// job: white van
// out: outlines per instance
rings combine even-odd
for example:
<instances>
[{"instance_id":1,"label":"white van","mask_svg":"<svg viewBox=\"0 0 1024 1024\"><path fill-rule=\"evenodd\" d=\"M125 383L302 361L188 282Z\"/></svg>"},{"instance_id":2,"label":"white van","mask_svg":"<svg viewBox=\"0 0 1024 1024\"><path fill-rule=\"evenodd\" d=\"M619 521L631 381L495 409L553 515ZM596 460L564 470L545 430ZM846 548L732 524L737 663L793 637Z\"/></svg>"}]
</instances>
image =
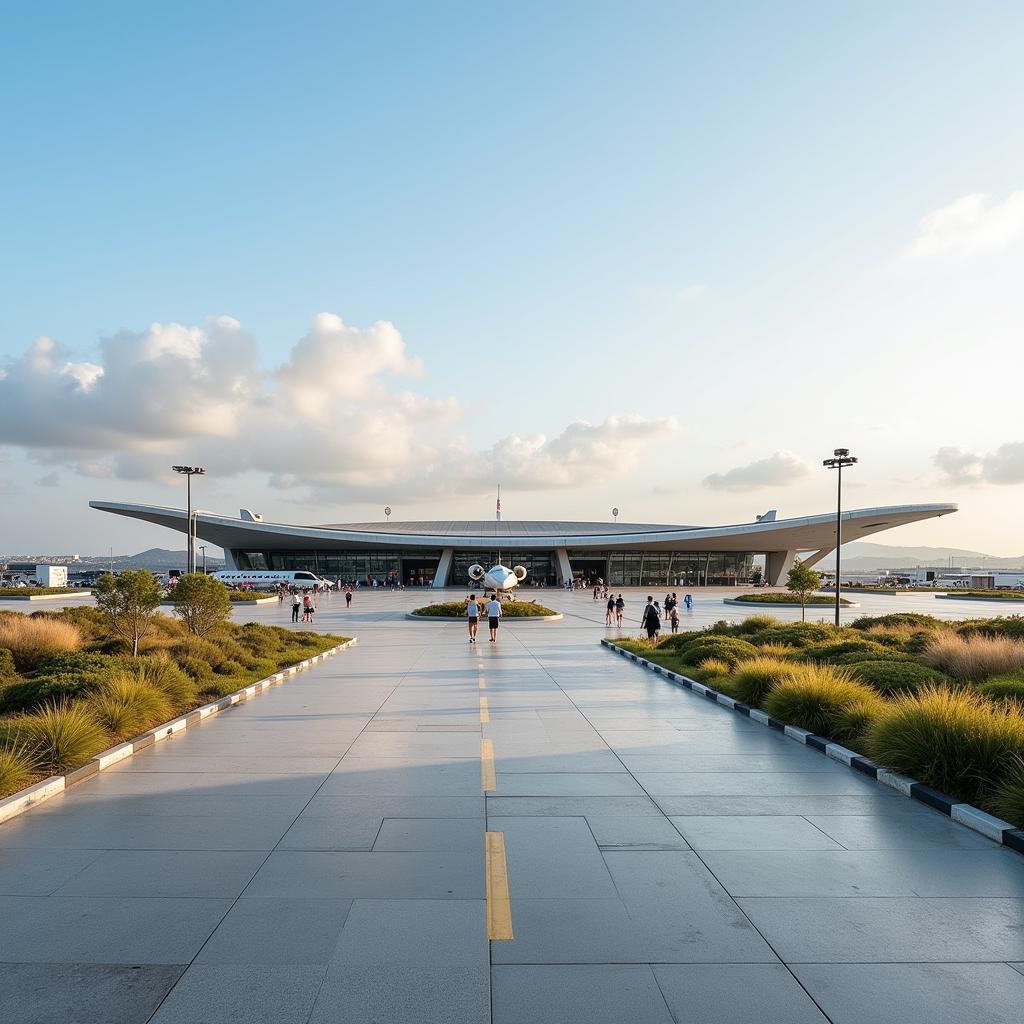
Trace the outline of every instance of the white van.
<instances>
[{"instance_id":1,"label":"white van","mask_svg":"<svg viewBox=\"0 0 1024 1024\"><path fill-rule=\"evenodd\" d=\"M216 579L223 583L231 589L250 586L258 590L275 590L283 584L300 588L312 588L316 583L322 588L331 588L331 582L320 577L310 571L227 570L223 570L210 574Z\"/></svg>"}]
</instances>

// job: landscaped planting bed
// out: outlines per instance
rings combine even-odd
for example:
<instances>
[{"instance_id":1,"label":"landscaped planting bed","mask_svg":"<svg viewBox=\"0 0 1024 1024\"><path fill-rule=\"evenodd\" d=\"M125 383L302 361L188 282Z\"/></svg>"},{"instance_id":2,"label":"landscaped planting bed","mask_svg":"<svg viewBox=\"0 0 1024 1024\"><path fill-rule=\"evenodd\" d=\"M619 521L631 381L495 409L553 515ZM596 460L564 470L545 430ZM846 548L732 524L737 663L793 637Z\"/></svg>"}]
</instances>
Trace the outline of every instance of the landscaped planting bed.
<instances>
[{"instance_id":1,"label":"landscaped planting bed","mask_svg":"<svg viewBox=\"0 0 1024 1024\"><path fill-rule=\"evenodd\" d=\"M536 602L518 601L502 601L501 605L503 617L509 618L526 617L542 617L558 615L558 613ZM467 600L438 603L430 605L414 610L411 614L416 616L429 617L463 618L466 616ZM481 598L478 602L483 615L484 600Z\"/></svg>"},{"instance_id":2,"label":"landscaped planting bed","mask_svg":"<svg viewBox=\"0 0 1024 1024\"><path fill-rule=\"evenodd\" d=\"M1011 616L951 623L913 612L861 618L848 627L782 622L761 614L736 625L722 621L702 631L671 635L651 644L645 637L615 641L616 645L667 669L698 681L778 720L866 754L880 767L911 777L961 801L977 805L1024 828L1024 616Z\"/></svg>"},{"instance_id":3,"label":"landscaped planting bed","mask_svg":"<svg viewBox=\"0 0 1024 1024\"><path fill-rule=\"evenodd\" d=\"M343 637L256 624L219 623L202 637L190 633L182 619L154 613L136 657L99 608L81 607L26 615L10 611L0 612L0 798L46 776L73 770L107 747L138 735L174 717L343 643Z\"/></svg>"},{"instance_id":4,"label":"landscaped planting bed","mask_svg":"<svg viewBox=\"0 0 1024 1024\"><path fill-rule=\"evenodd\" d=\"M792 593L757 593L741 594L729 599L730 603L770 604L800 607L799 598ZM834 595L815 594L807 597L805 604L809 606L833 606L835 602ZM841 597L841 605L852 605L853 603Z\"/></svg>"},{"instance_id":5,"label":"landscaped planting bed","mask_svg":"<svg viewBox=\"0 0 1024 1024\"><path fill-rule=\"evenodd\" d=\"M33 597L49 597L64 596L87 595L91 591L78 587L44 587L30 586L28 587L0 587L0 599L10 598L21 599L29 599Z\"/></svg>"}]
</instances>

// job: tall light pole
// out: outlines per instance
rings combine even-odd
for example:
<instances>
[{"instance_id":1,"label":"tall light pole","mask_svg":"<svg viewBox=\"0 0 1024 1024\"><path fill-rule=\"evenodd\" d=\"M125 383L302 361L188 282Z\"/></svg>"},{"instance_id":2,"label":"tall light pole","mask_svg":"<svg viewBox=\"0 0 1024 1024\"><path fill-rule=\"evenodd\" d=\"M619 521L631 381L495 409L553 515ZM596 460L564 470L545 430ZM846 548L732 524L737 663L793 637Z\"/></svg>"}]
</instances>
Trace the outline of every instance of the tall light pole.
<instances>
[{"instance_id":1,"label":"tall light pole","mask_svg":"<svg viewBox=\"0 0 1024 1024\"><path fill-rule=\"evenodd\" d=\"M191 476L196 475L204 475L206 471L203 467L193 466L177 465L172 467L173 471L186 476L187 486L187 572L192 574L195 570L195 548L193 530L191 500Z\"/></svg>"},{"instance_id":2,"label":"tall light pole","mask_svg":"<svg viewBox=\"0 0 1024 1024\"><path fill-rule=\"evenodd\" d=\"M203 574L205 575L207 571L206 556L207 545L199 545L200 549L202 552L202 560Z\"/></svg>"},{"instance_id":3,"label":"tall light pole","mask_svg":"<svg viewBox=\"0 0 1024 1024\"><path fill-rule=\"evenodd\" d=\"M835 626L840 626L841 586L840 580L842 535L841 526L842 504L842 469L846 466L857 464L858 459L850 455L849 449L839 448L834 450L833 458L823 460L823 466L827 468L833 468L837 470L837 509L835 534L836 538L835 600Z\"/></svg>"},{"instance_id":4,"label":"tall light pole","mask_svg":"<svg viewBox=\"0 0 1024 1024\"><path fill-rule=\"evenodd\" d=\"M619 513L618 507L613 507L611 511L612 511L614 521L617 525L617 517Z\"/></svg>"},{"instance_id":5,"label":"tall light pole","mask_svg":"<svg viewBox=\"0 0 1024 1024\"><path fill-rule=\"evenodd\" d=\"M384 510L387 522L389 522L390 515L392 511L391 506L386 506Z\"/></svg>"}]
</instances>

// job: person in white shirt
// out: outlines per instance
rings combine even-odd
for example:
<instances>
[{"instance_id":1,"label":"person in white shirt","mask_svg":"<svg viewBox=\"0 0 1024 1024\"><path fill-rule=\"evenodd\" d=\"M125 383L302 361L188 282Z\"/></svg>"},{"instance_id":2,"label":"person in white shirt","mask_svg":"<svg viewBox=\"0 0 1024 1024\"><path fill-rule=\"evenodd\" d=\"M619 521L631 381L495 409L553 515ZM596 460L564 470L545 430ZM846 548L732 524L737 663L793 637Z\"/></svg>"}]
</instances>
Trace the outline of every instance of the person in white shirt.
<instances>
[{"instance_id":1,"label":"person in white shirt","mask_svg":"<svg viewBox=\"0 0 1024 1024\"><path fill-rule=\"evenodd\" d=\"M467 615L469 635L469 644L476 644L479 615L479 605L476 600L475 594L471 594L467 606Z\"/></svg>"},{"instance_id":2,"label":"person in white shirt","mask_svg":"<svg viewBox=\"0 0 1024 1024\"><path fill-rule=\"evenodd\" d=\"M496 639L499 622L502 613L500 603L497 599L496 593L486 605L486 612L489 620L490 642L495 643Z\"/></svg>"}]
</instances>

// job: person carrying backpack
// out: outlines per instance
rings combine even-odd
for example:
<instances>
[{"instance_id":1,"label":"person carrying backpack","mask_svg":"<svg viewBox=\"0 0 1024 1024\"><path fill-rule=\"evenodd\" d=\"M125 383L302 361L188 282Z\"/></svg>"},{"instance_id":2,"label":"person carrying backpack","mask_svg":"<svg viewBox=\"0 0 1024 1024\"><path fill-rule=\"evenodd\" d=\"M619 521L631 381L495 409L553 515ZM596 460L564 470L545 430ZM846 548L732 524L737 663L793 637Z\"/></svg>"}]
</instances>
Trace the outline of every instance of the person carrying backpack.
<instances>
[{"instance_id":1,"label":"person carrying backpack","mask_svg":"<svg viewBox=\"0 0 1024 1024\"><path fill-rule=\"evenodd\" d=\"M656 637L661 627L661 621L657 605L654 602L652 596L648 596L648 603L644 610L641 625L647 632L648 639L653 641Z\"/></svg>"}]
</instances>

